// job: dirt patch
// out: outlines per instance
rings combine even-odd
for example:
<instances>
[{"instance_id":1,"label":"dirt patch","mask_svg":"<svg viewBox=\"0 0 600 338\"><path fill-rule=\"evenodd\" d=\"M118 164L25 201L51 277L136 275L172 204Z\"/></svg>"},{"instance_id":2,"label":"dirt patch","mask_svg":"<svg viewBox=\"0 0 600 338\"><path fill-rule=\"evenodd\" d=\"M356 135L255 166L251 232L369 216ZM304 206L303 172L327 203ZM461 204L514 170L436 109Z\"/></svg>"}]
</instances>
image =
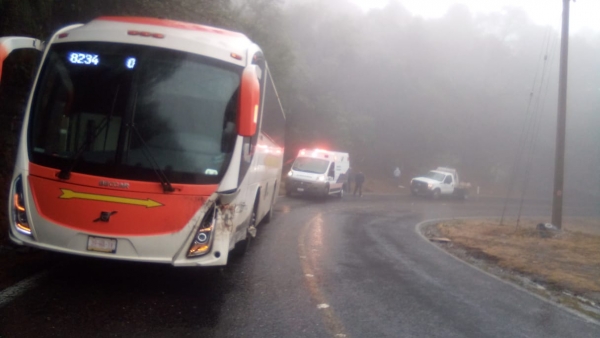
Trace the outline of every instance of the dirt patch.
<instances>
[{"instance_id":1,"label":"dirt patch","mask_svg":"<svg viewBox=\"0 0 600 338\"><path fill-rule=\"evenodd\" d=\"M600 219L589 219L580 218L566 220L562 230L551 234L543 234L535 227L541 220L532 219L522 220L517 228L513 219L500 226L498 220L454 220L430 225L424 229L427 237L443 237L451 240L447 243L438 243L439 246L487 271L517 283L539 294L545 295L570 307L600 319Z\"/></svg>"}]
</instances>

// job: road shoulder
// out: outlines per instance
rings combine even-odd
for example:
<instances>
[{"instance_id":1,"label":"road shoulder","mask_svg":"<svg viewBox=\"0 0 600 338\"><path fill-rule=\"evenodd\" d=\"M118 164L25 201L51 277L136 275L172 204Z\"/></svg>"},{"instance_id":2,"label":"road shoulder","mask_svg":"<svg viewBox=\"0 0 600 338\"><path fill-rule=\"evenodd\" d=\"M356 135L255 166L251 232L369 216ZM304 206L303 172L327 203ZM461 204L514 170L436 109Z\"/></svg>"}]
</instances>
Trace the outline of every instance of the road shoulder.
<instances>
[{"instance_id":1,"label":"road shoulder","mask_svg":"<svg viewBox=\"0 0 600 338\"><path fill-rule=\"evenodd\" d=\"M476 218L455 218L451 219L434 219L424 221L416 225L415 230L423 240L457 260L474 268L485 274L552 304L560 307L567 311L596 324L600 326L600 308L598 302L584 297L564 287L555 284L547 285L542 282L543 279L531 274L513 270L500 266L496 257L491 256L480 250L469 248L459 244L460 240L454 243L451 238L447 238L446 233L440 231L438 225L467 220L472 220Z\"/></svg>"}]
</instances>

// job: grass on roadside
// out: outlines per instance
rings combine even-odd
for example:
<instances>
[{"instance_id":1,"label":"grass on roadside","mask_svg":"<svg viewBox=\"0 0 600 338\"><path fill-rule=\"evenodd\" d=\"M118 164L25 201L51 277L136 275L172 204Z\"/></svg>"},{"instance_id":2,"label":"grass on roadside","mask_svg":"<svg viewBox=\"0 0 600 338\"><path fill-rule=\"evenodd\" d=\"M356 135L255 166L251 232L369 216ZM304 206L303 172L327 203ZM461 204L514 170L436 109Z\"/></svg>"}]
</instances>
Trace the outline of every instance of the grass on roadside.
<instances>
[{"instance_id":1,"label":"grass on roadside","mask_svg":"<svg viewBox=\"0 0 600 338\"><path fill-rule=\"evenodd\" d=\"M528 276L544 286L558 290L569 290L576 294L600 301L600 219L573 219L565 222L562 233L549 238L543 238L536 228L537 220L524 220L517 229L514 221L499 227L498 221L482 220L457 220L440 223L437 227L440 236L450 238L453 244L463 248L470 255L497 265L502 268Z\"/></svg>"}]
</instances>

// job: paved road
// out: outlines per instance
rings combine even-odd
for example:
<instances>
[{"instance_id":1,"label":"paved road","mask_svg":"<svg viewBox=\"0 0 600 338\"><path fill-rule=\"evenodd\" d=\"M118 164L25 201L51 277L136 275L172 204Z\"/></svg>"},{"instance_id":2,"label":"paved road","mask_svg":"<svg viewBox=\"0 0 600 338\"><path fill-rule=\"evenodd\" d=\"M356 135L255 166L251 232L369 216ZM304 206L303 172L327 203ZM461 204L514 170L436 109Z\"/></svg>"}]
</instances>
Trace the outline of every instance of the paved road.
<instances>
[{"instance_id":1,"label":"paved road","mask_svg":"<svg viewBox=\"0 0 600 338\"><path fill-rule=\"evenodd\" d=\"M210 337L571 337L600 337L600 326L500 281L452 258L422 239L415 231L415 225L423 220L443 217L500 215L501 201L489 198L464 202L416 200L401 196L370 196L360 198L346 197L341 201L334 199L326 201L282 198L278 203L273 221L259 229L259 235L245 257L235 260L225 269L176 269L166 266L101 261L54 255L43 256L44 266L33 280L15 285L24 287L0 301L0 337L182 337L187 336ZM578 205L566 210L566 214L582 216L599 216L599 207ZM549 212L548 203L529 201L524 209L527 215L543 215Z\"/></svg>"}]
</instances>

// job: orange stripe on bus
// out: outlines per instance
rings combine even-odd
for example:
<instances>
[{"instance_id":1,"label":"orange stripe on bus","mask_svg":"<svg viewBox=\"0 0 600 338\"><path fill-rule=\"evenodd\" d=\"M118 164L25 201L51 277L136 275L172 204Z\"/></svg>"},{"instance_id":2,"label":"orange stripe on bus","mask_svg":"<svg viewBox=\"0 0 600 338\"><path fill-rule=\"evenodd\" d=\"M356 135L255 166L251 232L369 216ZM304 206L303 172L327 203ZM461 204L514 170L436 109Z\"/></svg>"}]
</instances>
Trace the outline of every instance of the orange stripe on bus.
<instances>
[{"instance_id":1,"label":"orange stripe on bus","mask_svg":"<svg viewBox=\"0 0 600 338\"><path fill-rule=\"evenodd\" d=\"M55 180L46 179L30 175L28 179L33 195L37 212L47 221L66 227L87 233L117 236L143 236L173 233L181 231L190 221L194 215L205 203L207 196L178 195L161 193L157 194L116 190L109 190L98 187L88 187ZM149 201L162 205L158 207L145 207L132 201ZM108 222L98 221L103 212L114 213ZM32 226L45 226L39 222ZM128 201L130 203L115 203L117 200L121 202ZM105 192L111 192L109 197Z\"/></svg>"},{"instance_id":2,"label":"orange stripe on bus","mask_svg":"<svg viewBox=\"0 0 600 338\"><path fill-rule=\"evenodd\" d=\"M9 54L5 47L1 45L0 46L0 84L2 80L2 75L3 63L8 56Z\"/></svg>"},{"instance_id":3,"label":"orange stripe on bus","mask_svg":"<svg viewBox=\"0 0 600 338\"><path fill-rule=\"evenodd\" d=\"M118 179L89 175L73 172L70 179L64 182L71 184L80 185L99 188L105 191L118 191L143 192L157 194L164 194L162 186L159 182L153 182ZM176 191L168 194L179 195L209 196L217 190L218 185L214 184L208 185L186 184L172 184ZM31 163L29 165L30 175L59 181L56 176L60 169L49 168ZM119 182L129 183L128 189L119 188L118 186L110 187L100 185L100 181Z\"/></svg>"},{"instance_id":4,"label":"orange stripe on bus","mask_svg":"<svg viewBox=\"0 0 600 338\"><path fill-rule=\"evenodd\" d=\"M246 38L244 37L246 36L240 33L217 28L191 23L172 20L164 19L141 17L130 17L108 16L103 16L96 19L103 21L112 21L139 24L158 26L181 29L213 33Z\"/></svg>"}]
</instances>

